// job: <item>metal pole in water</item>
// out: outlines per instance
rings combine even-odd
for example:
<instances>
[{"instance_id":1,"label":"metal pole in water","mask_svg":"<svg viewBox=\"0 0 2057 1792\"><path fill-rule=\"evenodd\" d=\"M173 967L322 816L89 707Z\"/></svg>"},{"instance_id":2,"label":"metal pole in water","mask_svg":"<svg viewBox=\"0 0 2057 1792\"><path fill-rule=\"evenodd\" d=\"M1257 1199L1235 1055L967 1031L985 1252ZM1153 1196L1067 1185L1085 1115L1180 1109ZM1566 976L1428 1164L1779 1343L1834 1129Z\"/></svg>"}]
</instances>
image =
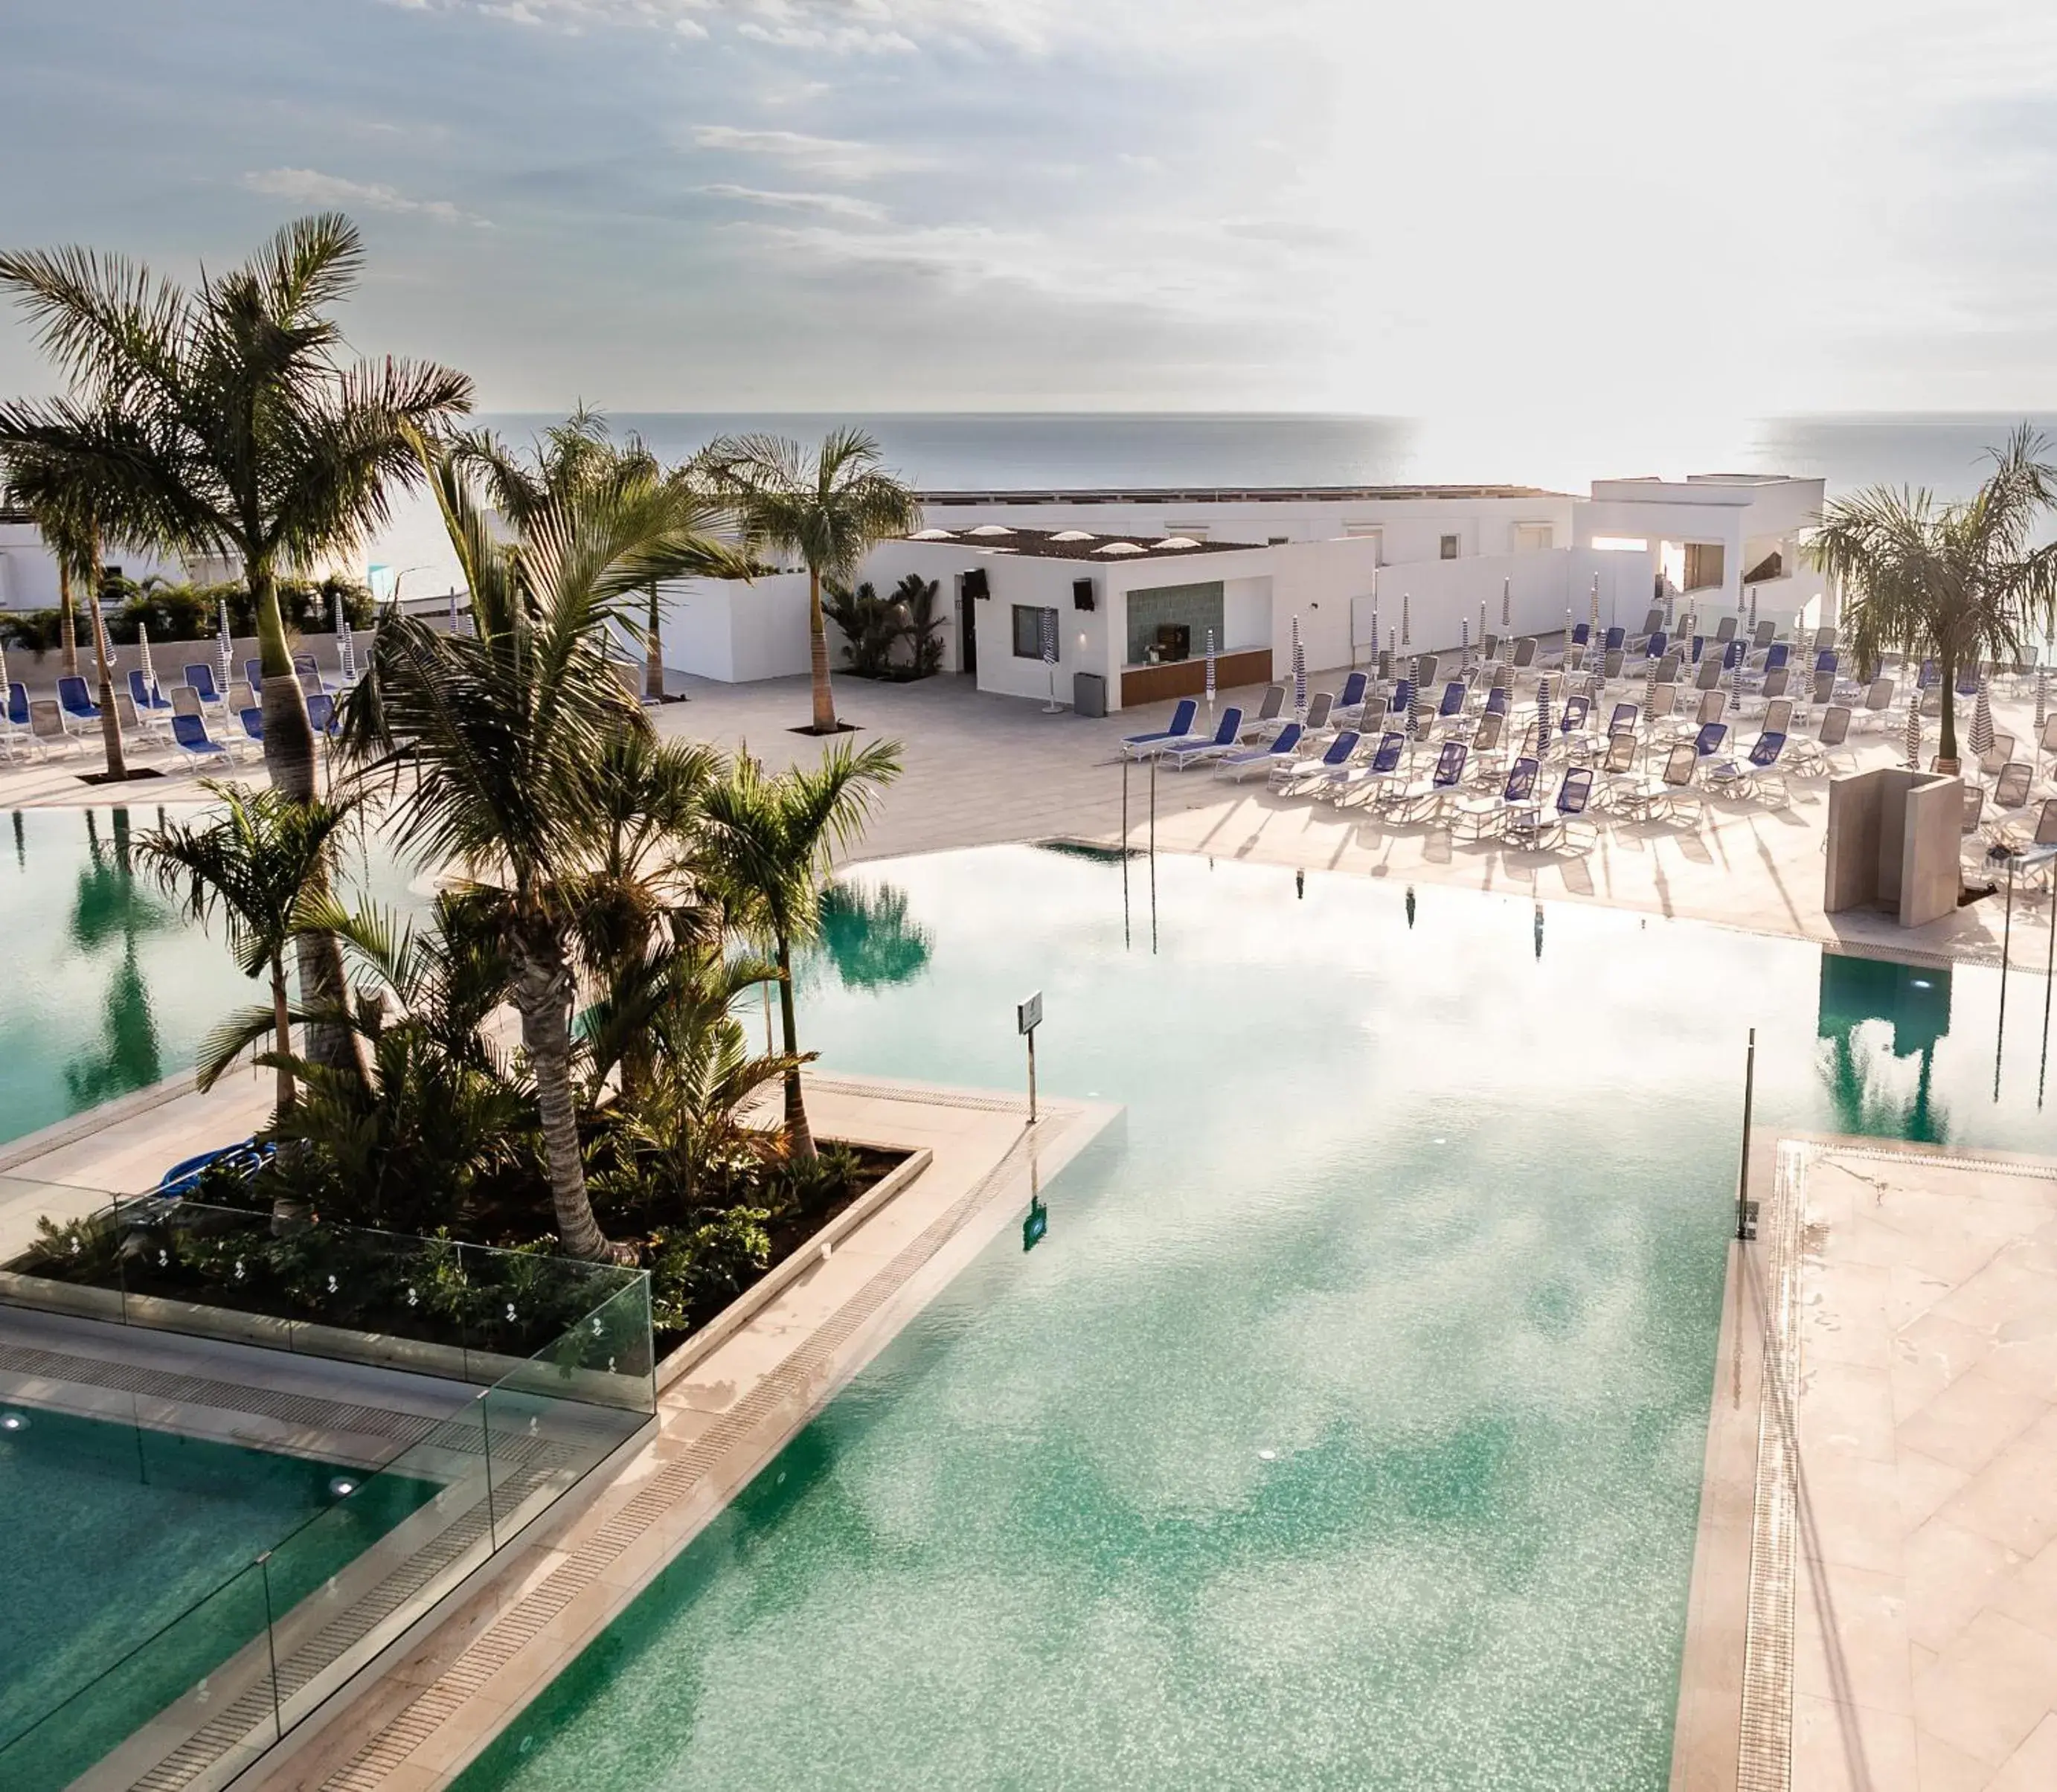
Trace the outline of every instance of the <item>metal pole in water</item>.
<instances>
[{"instance_id":1,"label":"metal pole in water","mask_svg":"<svg viewBox=\"0 0 2057 1792\"><path fill-rule=\"evenodd\" d=\"M2047 1078L2053 977L2057 977L2057 877L2053 877L2049 926L2050 936L2046 969L2046 998L2043 1029L2041 1068L2039 1076L2038 1108L2042 1108Z\"/></svg>"},{"instance_id":2,"label":"metal pole in water","mask_svg":"<svg viewBox=\"0 0 2057 1792\"><path fill-rule=\"evenodd\" d=\"M1151 948L1154 955L1157 949L1157 910L1155 846L1155 827L1156 808L1156 756L1153 754L1151 759L1149 813L1149 858Z\"/></svg>"},{"instance_id":3,"label":"metal pole in water","mask_svg":"<svg viewBox=\"0 0 2057 1792\"><path fill-rule=\"evenodd\" d=\"M1755 1047L1755 1030L1753 1026L1749 1032L1746 1052L1741 1160L1738 1177L1736 1239L1745 1242L1754 1235L1750 1223L1750 1206L1748 1191L1752 1124Z\"/></svg>"},{"instance_id":4,"label":"metal pole in water","mask_svg":"<svg viewBox=\"0 0 2057 1792\"><path fill-rule=\"evenodd\" d=\"M1124 749L1121 763L1121 846L1122 890L1124 901L1124 950L1128 950L1131 943L1128 854L1130 840L1128 777L1128 757Z\"/></svg>"},{"instance_id":5,"label":"metal pole in water","mask_svg":"<svg viewBox=\"0 0 2057 1792\"><path fill-rule=\"evenodd\" d=\"M2015 860L2011 852L2007 858L2008 876L2003 923L2003 952L1996 1029L1994 1099L1996 1103L2000 1095L2003 1041L2007 973L2011 953L2011 925L2015 883Z\"/></svg>"},{"instance_id":6,"label":"metal pole in water","mask_svg":"<svg viewBox=\"0 0 2057 1792\"><path fill-rule=\"evenodd\" d=\"M1028 1088L1028 1121L1032 1126L1036 1124L1037 1118L1035 1033L1032 1028L1027 1033Z\"/></svg>"}]
</instances>

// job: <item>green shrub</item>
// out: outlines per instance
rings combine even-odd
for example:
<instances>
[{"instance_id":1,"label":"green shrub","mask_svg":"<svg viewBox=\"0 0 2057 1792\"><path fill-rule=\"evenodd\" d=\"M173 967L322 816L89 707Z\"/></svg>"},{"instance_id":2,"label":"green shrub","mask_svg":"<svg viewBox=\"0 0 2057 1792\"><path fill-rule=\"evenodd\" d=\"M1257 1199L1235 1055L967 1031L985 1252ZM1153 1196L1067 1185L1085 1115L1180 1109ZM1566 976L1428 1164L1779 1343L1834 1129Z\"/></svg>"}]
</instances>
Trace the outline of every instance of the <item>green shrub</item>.
<instances>
[{"instance_id":1,"label":"green shrub","mask_svg":"<svg viewBox=\"0 0 2057 1792\"><path fill-rule=\"evenodd\" d=\"M772 1243L765 1225L771 1215L763 1208L739 1207L725 1211L697 1226L662 1230L652 1235L651 1278L653 1323L658 1330L686 1330L711 1317L760 1276L769 1265Z\"/></svg>"}]
</instances>

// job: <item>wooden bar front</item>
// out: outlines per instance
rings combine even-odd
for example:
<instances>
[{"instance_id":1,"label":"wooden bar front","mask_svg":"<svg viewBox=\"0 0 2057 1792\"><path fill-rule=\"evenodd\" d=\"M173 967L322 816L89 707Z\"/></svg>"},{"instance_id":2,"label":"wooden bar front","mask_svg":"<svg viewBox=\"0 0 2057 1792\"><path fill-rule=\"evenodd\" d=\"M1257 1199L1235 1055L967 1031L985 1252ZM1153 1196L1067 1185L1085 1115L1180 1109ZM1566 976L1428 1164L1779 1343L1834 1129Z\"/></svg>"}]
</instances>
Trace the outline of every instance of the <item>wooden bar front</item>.
<instances>
[{"instance_id":1,"label":"wooden bar front","mask_svg":"<svg viewBox=\"0 0 2057 1792\"><path fill-rule=\"evenodd\" d=\"M1120 702L1124 709L1204 693L1206 660L1196 656L1185 660L1124 669L1121 676ZM1261 648L1216 655L1217 688L1223 691L1271 681L1271 650Z\"/></svg>"}]
</instances>

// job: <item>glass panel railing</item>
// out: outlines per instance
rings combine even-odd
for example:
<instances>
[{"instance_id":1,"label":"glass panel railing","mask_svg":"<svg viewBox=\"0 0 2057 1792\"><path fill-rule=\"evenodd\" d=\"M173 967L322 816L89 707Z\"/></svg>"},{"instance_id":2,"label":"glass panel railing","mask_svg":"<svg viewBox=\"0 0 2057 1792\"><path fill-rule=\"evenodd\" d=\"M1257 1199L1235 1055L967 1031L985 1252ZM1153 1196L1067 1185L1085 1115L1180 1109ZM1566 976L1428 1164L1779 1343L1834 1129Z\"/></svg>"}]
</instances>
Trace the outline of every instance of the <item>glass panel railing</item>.
<instances>
[{"instance_id":1,"label":"glass panel railing","mask_svg":"<svg viewBox=\"0 0 2057 1792\"><path fill-rule=\"evenodd\" d=\"M323 1225L275 1225L268 1214L148 1199L81 1207L7 1263L0 1302L291 1353L299 1361L287 1384L320 1399L311 1356L373 1366L343 1372L328 1460L268 1451L224 1433L224 1382L263 1396L279 1386L259 1356L214 1351L194 1359L205 1397L159 1379L145 1394L117 1392L125 1376L179 1370L179 1354L153 1346L114 1356L115 1378L47 1389L46 1409L4 1413L54 1449L66 1425L84 1429L66 1447L98 1451L136 1507L121 1535L145 1537L176 1568L150 1606L132 1585L97 1579L89 1636L45 1673L0 1691L0 1787L66 1786L100 1762L87 1785L133 1783L176 1752L193 1786L222 1785L649 1423L655 1407L648 1277L622 1267ZM396 1384L394 1409L367 1429L381 1368L425 1373L478 1390L436 1417L417 1380ZM409 1440L389 1458L347 1466L379 1434ZM233 1511L246 1531L226 1546L220 1527ZM264 1528L265 1512L290 1520L275 1537Z\"/></svg>"},{"instance_id":2,"label":"glass panel railing","mask_svg":"<svg viewBox=\"0 0 2057 1792\"><path fill-rule=\"evenodd\" d=\"M0 1747L0 1784L12 1792L58 1792L97 1766L93 1783L128 1786L177 1746L198 1738L220 1771L207 1777L218 1785L254 1760L279 1737L264 1567L253 1563L97 1675L93 1679Z\"/></svg>"},{"instance_id":3,"label":"glass panel railing","mask_svg":"<svg viewBox=\"0 0 2057 1792\"><path fill-rule=\"evenodd\" d=\"M337 1476L330 1484L335 1502L275 1547L268 1561L283 1724L289 1728L491 1555L495 1547L489 1502L487 1437L480 1396L370 1474Z\"/></svg>"}]
</instances>

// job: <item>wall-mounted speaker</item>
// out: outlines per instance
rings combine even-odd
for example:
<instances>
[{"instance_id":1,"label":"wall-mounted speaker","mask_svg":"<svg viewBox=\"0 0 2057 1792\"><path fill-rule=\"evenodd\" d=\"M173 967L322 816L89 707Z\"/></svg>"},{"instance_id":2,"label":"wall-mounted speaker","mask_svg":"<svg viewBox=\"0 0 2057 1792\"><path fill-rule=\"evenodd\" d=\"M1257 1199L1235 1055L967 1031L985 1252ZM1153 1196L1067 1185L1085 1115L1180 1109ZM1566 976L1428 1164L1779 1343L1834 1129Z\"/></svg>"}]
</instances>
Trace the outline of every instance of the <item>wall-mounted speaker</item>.
<instances>
[{"instance_id":1,"label":"wall-mounted speaker","mask_svg":"<svg viewBox=\"0 0 2057 1792\"><path fill-rule=\"evenodd\" d=\"M1092 612L1096 608L1095 583L1089 577L1076 579L1073 585L1073 605L1076 611Z\"/></svg>"},{"instance_id":2,"label":"wall-mounted speaker","mask_svg":"<svg viewBox=\"0 0 2057 1792\"><path fill-rule=\"evenodd\" d=\"M975 600L986 600L990 596L987 569L976 567L962 574L962 592L965 597Z\"/></svg>"}]
</instances>

